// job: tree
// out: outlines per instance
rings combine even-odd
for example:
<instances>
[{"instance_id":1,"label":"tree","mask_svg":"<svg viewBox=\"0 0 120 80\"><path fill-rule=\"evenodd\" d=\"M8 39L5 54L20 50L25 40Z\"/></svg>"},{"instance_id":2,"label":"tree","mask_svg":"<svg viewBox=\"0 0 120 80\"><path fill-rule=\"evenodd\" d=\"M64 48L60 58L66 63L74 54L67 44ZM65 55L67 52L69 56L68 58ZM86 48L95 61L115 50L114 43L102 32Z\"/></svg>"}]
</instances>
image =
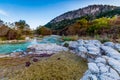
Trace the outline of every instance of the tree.
<instances>
[{"instance_id":1,"label":"tree","mask_svg":"<svg viewBox=\"0 0 120 80\"><path fill-rule=\"evenodd\" d=\"M41 35L48 35L52 34L52 31L49 29L43 26L41 26L37 27L37 29L35 31L36 34Z\"/></svg>"},{"instance_id":2,"label":"tree","mask_svg":"<svg viewBox=\"0 0 120 80\"><path fill-rule=\"evenodd\" d=\"M0 25L1 27L4 23L1 19L0 21Z\"/></svg>"},{"instance_id":3,"label":"tree","mask_svg":"<svg viewBox=\"0 0 120 80\"><path fill-rule=\"evenodd\" d=\"M20 34L27 35L31 35L32 33L32 32L29 25L27 24L25 20L20 20L17 22L15 22L15 30L18 30L22 33Z\"/></svg>"},{"instance_id":4,"label":"tree","mask_svg":"<svg viewBox=\"0 0 120 80\"><path fill-rule=\"evenodd\" d=\"M23 29L22 30L26 28L29 28L29 26L26 22L25 20L20 20L17 22L15 22L15 26L19 29Z\"/></svg>"},{"instance_id":5,"label":"tree","mask_svg":"<svg viewBox=\"0 0 120 80\"><path fill-rule=\"evenodd\" d=\"M111 28L109 26L110 18L103 17L103 18L96 19L91 22L92 25L90 27L89 26L87 30L89 34L96 34L100 33L101 35L102 31L101 30L107 29Z\"/></svg>"}]
</instances>

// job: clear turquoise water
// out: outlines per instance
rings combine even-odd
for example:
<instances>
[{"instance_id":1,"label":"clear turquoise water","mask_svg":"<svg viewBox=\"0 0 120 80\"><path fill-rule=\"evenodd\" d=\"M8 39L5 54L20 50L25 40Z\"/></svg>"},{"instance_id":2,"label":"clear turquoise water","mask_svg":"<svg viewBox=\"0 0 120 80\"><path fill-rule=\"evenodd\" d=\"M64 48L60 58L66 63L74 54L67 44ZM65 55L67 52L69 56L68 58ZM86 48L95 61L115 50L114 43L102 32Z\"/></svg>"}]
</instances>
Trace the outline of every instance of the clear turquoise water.
<instances>
[{"instance_id":1,"label":"clear turquoise water","mask_svg":"<svg viewBox=\"0 0 120 80\"><path fill-rule=\"evenodd\" d=\"M25 51L26 50L28 46L32 44L31 42L26 42L24 43L10 44L0 44L0 54L8 54L15 51L22 51L20 50ZM39 42L37 43L40 44L53 43L60 44L61 43L60 38L61 37L55 36L47 36L49 37L45 37Z\"/></svg>"},{"instance_id":2,"label":"clear turquoise water","mask_svg":"<svg viewBox=\"0 0 120 80\"><path fill-rule=\"evenodd\" d=\"M0 54L8 54L15 51L21 51L19 50L23 51L27 49L27 46L31 45L30 44L30 42L25 42L27 43L23 43L13 44L0 44Z\"/></svg>"}]
</instances>

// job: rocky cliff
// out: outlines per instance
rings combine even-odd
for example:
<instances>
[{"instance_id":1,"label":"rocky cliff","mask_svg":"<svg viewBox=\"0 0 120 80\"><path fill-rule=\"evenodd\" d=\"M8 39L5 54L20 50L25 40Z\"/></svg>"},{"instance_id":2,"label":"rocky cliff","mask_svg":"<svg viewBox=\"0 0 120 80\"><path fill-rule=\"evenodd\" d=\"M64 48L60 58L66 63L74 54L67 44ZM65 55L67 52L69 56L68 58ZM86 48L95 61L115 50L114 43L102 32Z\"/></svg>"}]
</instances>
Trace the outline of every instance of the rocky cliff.
<instances>
[{"instance_id":1,"label":"rocky cliff","mask_svg":"<svg viewBox=\"0 0 120 80\"><path fill-rule=\"evenodd\" d=\"M103 12L113 10L117 8L116 6L104 5L92 5L82 8L80 8L80 9L67 12L57 17L50 21L50 23L54 23L59 22L63 20L70 19L70 20L73 19L78 18L83 16L90 15L94 17L98 14Z\"/></svg>"}]
</instances>

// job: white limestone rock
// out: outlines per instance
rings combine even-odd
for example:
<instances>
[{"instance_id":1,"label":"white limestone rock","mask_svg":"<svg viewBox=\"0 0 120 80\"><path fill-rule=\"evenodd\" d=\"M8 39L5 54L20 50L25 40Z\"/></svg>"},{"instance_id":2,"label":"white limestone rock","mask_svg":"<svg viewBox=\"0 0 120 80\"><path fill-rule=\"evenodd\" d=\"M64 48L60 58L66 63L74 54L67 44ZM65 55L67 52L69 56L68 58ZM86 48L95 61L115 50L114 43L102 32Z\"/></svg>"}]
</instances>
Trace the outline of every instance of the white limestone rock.
<instances>
[{"instance_id":1,"label":"white limestone rock","mask_svg":"<svg viewBox=\"0 0 120 80\"><path fill-rule=\"evenodd\" d=\"M106 60L104 58L100 57L99 57L97 58L96 58L95 62L98 63L102 63L106 64Z\"/></svg>"},{"instance_id":2,"label":"white limestone rock","mask_svg":"<svg viewBox=\"0 0 120 80\"><path fill-rule=\"evenodd\" d=\"M80 39L76 42L78 42L79 46L83 46L85 44L84 40Z\"/></svg>"},{"instance_id":3,"label":"white limestone rock","mask_svg":"<svg viewBox=\"0 0 120 80\"><path fill-rule=\"evenodd\" d=\"M100 69L100 73L104 73L108 72L108 68L106 66L102 66L98 69Z\"/></svg>"},{"instance_id":4,"label":"white limestone rock","mask_svg":"<svg viewBox=\"0 0 120 80\"><path fill-rule=\"evenodd\" d=\"M103 74L101 76L100 74L100 79L98 80L117 80L115 79L114 79L107 75ZM111 73L111 75L112 75L112 74Z\"/></svg>"},{"instance_id":5,"label":"white limestone rock","mask_svg":"<svg viewBox=\"0 0 120 80\"><path fill-rule=\"evenodd\" d=\"M89 43L93 44L97 47L100 47L101 46L101 42L98 40L89 40Z\"/></svg>"},{"instance_id":6,"label":"white limestone rock","mask_svg":"<svg viewBox=\"0 0 120 80\"><path fill-rule=\"evenodd\" d=\"M88 75L83 76L83 78L79 80L98 80L96 76L91 74L89 75Z\"/></svg>"},{"instance_id":7,"label":"white limestone rock","mask_svg":"<svg viewBox=\"0 0 120 80\"><path fill-rule=\"evenodd\" d=\"M100 49L98 47L94 46L88 46L87 49L89 54L96 55L100 55Z\"/></svg>"},{"instance_id":8,"label":"white limestone rock","mask_svg":"<svg viewBox=\"0 0 120 80\"><path fill-rule=\"evenodd\" d=\"M98 68L99 67L104 66L106 65L102 63L97 63Z\"/></svg>"},{"instance_id":9,"label":"white limestone rock","mask_svg":"<svg viewBox=\"0 0 120 80\"><path fill-rule=\"evenodd\" d=\"M94 58L88 57L87 56L87 60L89 63L94 62Z\"/></svg>"},{"instance_id":10,"label":"white limestone rock","mask_svg":"<svg viewBox=\"0 0 120 80\"><path fill-rule=\"evenodd\" d=\"M90 47L97 47L93 44L89 43L82 45L87 48Z\"/></svg>"},{"instance_id":11,"label":"white limestone rock","mask_svg":"<svg viewBox=\"0 0 120 80\"><path fill-rule=\"evenodd\" d=\"M118 43L117 42L114 46L115 49L120 52L120 44Z\"/></svg>"},{"instance_id":12,"label":"white limestone rock","mask_svg":"<svg viewBox=\"0 0 120 80\"><path fill-rule=\"evenodd\" d=\"M99 69L97 65L94 63L88 63L88 68L91 72L92 73L99 73Z\"/></svg>"},{"instance_id":13,"label":"white limestone rock","mask_svg":"<svg viewBox=\"0 0 120 80\"><path fill-rule=\"evenodd\" d=\"M119 75L114 69L110 68L110 72L112 75L116 80L120 80L120 76Z\"/></svg>"},{"instance_id":14,"label":"white limestone rock","mask_svg":"<svg viewBox=\"0 0 120 80\"><path fill-rule=\"evenodd\" d=\"M49 54L56 53L62 51L68 51L68 48L61 46L58 45L53 43L49 43L51 44L42 44L32 45L27 48L31 49L29 48L34 49L35 49L35 52L39 54L48 53Z\"/></svg>"},{"instance_id":15,"label":"white limestone rock","mask_svg":"<svg viewBox=\"0 0 120 80\"><path fill-rule=\"evenodd\" d=\"M100 75L100 80L120 80L120 79L119 75L115 75L114 73L108 72L109 73L104 73Z\"/></svg>"},{"instance_id":16,"label":"white limestone rock","mask_svg":"<svg viewBox=\"0 0 120 80\"><path fill-rule=\"evenodd\" d=\"M110 47L106 46L101 46L101 48L104 52L104 54L105 52L107 56L111 57L120 61L120 53L114 49Z\"/></svg>"},{"instance_id":17,"label":"white limestone rock","mask_svg":"<svg viewBox=\"0 0 120 80\"><path fill-rule=\"evenodd\" d=\"M83 53L87 53L87 49L85 47L81 46L79 46L78 49L79 52Z\"/></svg>"},{"instance_id":18,"label":"white limestone rock","mask_svg":"<svg viewBox=\"0 0 120 80\"><path fill-rule=\"evenodd\" d=\"M105 41L104 46L108 46L112 48L114 48L114 43L112 42L106 42Z\"/></svg>"},{"instance_id":19,"label":"white limestone rock","mask_svg":"<svg viewBox=\"0 0 120 80\"><path fill-rule=\"evenodd\" d=\"M78 43L77 41L70 41L69 43L69 47L77 48L79 44Z\"/></svg>"},{"instance_id":20,"label":"white limestone rock","mask_svg":"<svg viewBox=\"0 0 120 80\"><path fill-rule=\"evenodd\" d=\"M112 69L113 67L120 75L120 62L112 58L106 57L108 61L108 63L111 67L112 65Z\"/></svg>"},{"instance_id":21,"label":"white limestone rock","mask_svg":"<svg viewBox=\"0 0 120 80\"><path fill-rule=\"evenodd\" d=\"M97 67L98 66L100 71L98 72L102 73L100 74L108 72L110 67L102 63L97 63Z\"/></svg>"},{"instance_id":22,"label":"white limestone rock","mask_svg":"<svg viewBox=\"0 0 120 80\"><path fill-rule=\"evenodd\" d=\"M90 40L84 40L84 42L86 45L89 41Z\"/></svg>"}]
</instances>

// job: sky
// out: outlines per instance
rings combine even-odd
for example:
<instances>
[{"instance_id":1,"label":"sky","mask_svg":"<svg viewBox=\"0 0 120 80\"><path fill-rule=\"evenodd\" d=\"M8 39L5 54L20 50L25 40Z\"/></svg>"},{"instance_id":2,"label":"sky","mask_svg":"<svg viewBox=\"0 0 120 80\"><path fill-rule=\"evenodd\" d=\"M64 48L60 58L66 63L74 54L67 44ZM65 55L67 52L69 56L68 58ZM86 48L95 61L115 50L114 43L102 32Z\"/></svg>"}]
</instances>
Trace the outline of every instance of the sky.
<instances>
[{"instance_id":1,"label":"sky","mask_svg":"<svg viewBox=\"0 0 120 80\"><path fill-rule=\"evenodd\" d=\"M87 5L100 4L105 4L117 6L120 6L120 0L0 0L0 19L6 22L12 22L10 23L21 20L25 20L30 26L33 30L34 29L40 25L44 25L48 23L49 21L58 16L64 13L69 11L78 9L84 7L89 6Z\"/></svg>"}]
</instances>

